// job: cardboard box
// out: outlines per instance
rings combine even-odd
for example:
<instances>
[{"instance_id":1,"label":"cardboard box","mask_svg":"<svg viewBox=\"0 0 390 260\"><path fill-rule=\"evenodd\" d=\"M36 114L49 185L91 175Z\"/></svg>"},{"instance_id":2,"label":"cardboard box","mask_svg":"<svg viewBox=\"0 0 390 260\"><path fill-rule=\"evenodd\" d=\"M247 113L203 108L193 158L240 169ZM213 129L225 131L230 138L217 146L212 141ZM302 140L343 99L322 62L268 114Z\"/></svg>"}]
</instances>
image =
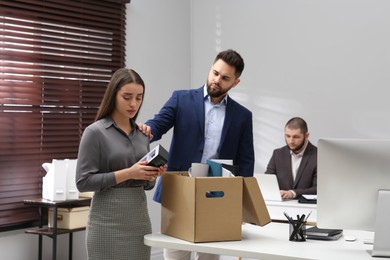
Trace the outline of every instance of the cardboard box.
<instances>
[{"instance_id":1,"label":"cardboard box","mask_svg":"<svg viewBox=\"0 0 390 260\"><path fill-rule=\"evenodd\" d=\"M262 226L268 224L271 220L267 209L256 180L254 177L245 178L241 177L189 177L187 172L168 172L163 175L162 185L161 232L164 234L192 242L204 242L227 241L242 240L242 221ZM212 194L223 194L222 197L209 196Z\"/></svg>"},{"instance_id":2,"label":"cardboard box","mask_svg":"<svg viewBox=\"0 0 390 260\"><path fill-rule=\"evenodd\" d=\"M243 189L243 222L252 224L260 226L263 226L271 222L271 220L265 201L263 197L256 178L254 177L245 177L243 184L244 184Z\"/></svg>"},{"instance_id":3,"label":"cardboard box","mask_svg":"<svg viewBox=\"0 0 390 260\"><path fill-rule=\"evenodd\" d=\"M79 192L79 198L92 198L94 196L94 192Z\"/></svg>"},{"instance_id":4,"label":"cardboard box","mask_svg":"<svg viewBox=\"0 0 390 260\"><path fill-rule=\"evenodd\" d=\"M57 228L64 229L73 229L86 227L90 207L88 206L84 206L86 207L66 208L58 208L57 213ZM53 209L49 207L48 218L48 227L52 227L54 226L53 219Z\"/></svg>"}]
</instances>

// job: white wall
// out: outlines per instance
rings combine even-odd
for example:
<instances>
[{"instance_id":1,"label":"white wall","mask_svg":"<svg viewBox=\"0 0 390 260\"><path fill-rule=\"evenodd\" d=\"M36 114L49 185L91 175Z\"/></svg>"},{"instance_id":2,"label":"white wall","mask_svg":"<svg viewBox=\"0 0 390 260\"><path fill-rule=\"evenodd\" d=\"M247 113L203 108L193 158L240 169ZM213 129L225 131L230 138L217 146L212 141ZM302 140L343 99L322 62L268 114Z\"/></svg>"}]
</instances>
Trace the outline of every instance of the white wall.
<instances>
[{"instance_id":1,"label":"white wall","mask_svg":"<svg viewBox=\"0 0 390 260\"><path fill-rule=\"evenodd\" d=\"M292 116L301 116L307 120L312 142L316 144L319 138L330 137L374 138L388 138L390 131L388 88L390 81L390 17L387 13L390 9L390 1L384 0L256 0L227 1L223 0L194 0L193 5L192 44L192 75L193 85L199 84L199 79L204 79L211 62L217 51L232 48L240 52L246 61L246 65L241 82L233 91L232 96L252 110L254 117L254 126L256 161L256 172L263 172L274 148L284 145L283 132L284 125Z\"/></svg>"}]
</instances>

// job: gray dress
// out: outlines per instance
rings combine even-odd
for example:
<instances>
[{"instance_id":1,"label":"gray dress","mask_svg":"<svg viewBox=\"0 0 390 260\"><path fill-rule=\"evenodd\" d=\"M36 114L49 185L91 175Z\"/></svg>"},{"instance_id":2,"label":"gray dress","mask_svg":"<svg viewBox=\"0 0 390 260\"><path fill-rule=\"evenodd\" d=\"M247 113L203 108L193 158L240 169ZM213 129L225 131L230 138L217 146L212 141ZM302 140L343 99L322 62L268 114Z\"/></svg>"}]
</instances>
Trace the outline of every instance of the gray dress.
<instances>
[{"instance_id":1,"label":"gray dress","mask_svg":"<svg viewBox=\"0 0 390 260\"><path fill-rule=\"evenodd\" d=\"M132 122L134 131L129 135L118 129L110 118L105 118L94 123L85 129L80 143L76 175L76 181L79 191L94 191L95 193L92 199L86 234L87 255L89 260L142 260L150 259L150 247L144 245L143 240L144 235L151 233L151 224L147 208L147 201L144 189L151 189L155 182L129 180L117 185L115 179L114 172L131 166L143 157L149 150L149 139L138 131L136 125Z\"/></svg>"}]
</instances>

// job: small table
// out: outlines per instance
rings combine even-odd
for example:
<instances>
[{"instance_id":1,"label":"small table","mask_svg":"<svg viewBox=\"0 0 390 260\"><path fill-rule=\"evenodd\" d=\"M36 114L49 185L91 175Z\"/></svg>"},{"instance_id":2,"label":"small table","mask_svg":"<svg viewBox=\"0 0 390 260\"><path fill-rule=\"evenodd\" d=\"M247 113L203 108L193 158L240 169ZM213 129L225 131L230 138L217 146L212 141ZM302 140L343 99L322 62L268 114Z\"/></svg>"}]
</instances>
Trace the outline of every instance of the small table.
<instances>
[{"instance_id":1,"label":"small table","mask_svg":"<svg viewBox=\"0 0 390 260\"><path fill-rule=\"evenodd\" d=\"M80 198L76 200L56 201L52 201L40 198L38 199L29 199L22 201L25 205L34 207L38 207L39 215L39 227L34 229L29 229L24 232L26 233L39 235L39 244L38 259L42 260L42 236L45 235L52 238L52 259L56 260L57 250L57 235L64 234L69 234L69 260L73 260L72 259L73 232L85 230L85 227L81 228L71 229L61 229L57 228L57 222L58 208L73 208L78 207L89 206L92 198ZM53 228L43 227L43 208L53 208Z\"/></svg>"}]
</instances>

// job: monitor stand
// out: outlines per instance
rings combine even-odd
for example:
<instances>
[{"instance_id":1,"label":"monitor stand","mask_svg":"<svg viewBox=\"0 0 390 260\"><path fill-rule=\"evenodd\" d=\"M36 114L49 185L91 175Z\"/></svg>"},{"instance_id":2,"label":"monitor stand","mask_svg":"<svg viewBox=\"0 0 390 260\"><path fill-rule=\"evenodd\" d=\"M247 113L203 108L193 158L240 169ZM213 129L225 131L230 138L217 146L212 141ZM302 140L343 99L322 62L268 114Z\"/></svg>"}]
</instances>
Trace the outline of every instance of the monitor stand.
<instances>
[{"instance_id":1,"label":"monitor stand","mask_svg":"<svg viewBox=\"0 0 390 260\"><path fill-rule=\"evenodd\" d=\"M374 257L390 257L390 223L388 219L390 215L390 190L379 190L378 193L375 230L374 241L372 256Z\"/></svg>"}]
</instances>

